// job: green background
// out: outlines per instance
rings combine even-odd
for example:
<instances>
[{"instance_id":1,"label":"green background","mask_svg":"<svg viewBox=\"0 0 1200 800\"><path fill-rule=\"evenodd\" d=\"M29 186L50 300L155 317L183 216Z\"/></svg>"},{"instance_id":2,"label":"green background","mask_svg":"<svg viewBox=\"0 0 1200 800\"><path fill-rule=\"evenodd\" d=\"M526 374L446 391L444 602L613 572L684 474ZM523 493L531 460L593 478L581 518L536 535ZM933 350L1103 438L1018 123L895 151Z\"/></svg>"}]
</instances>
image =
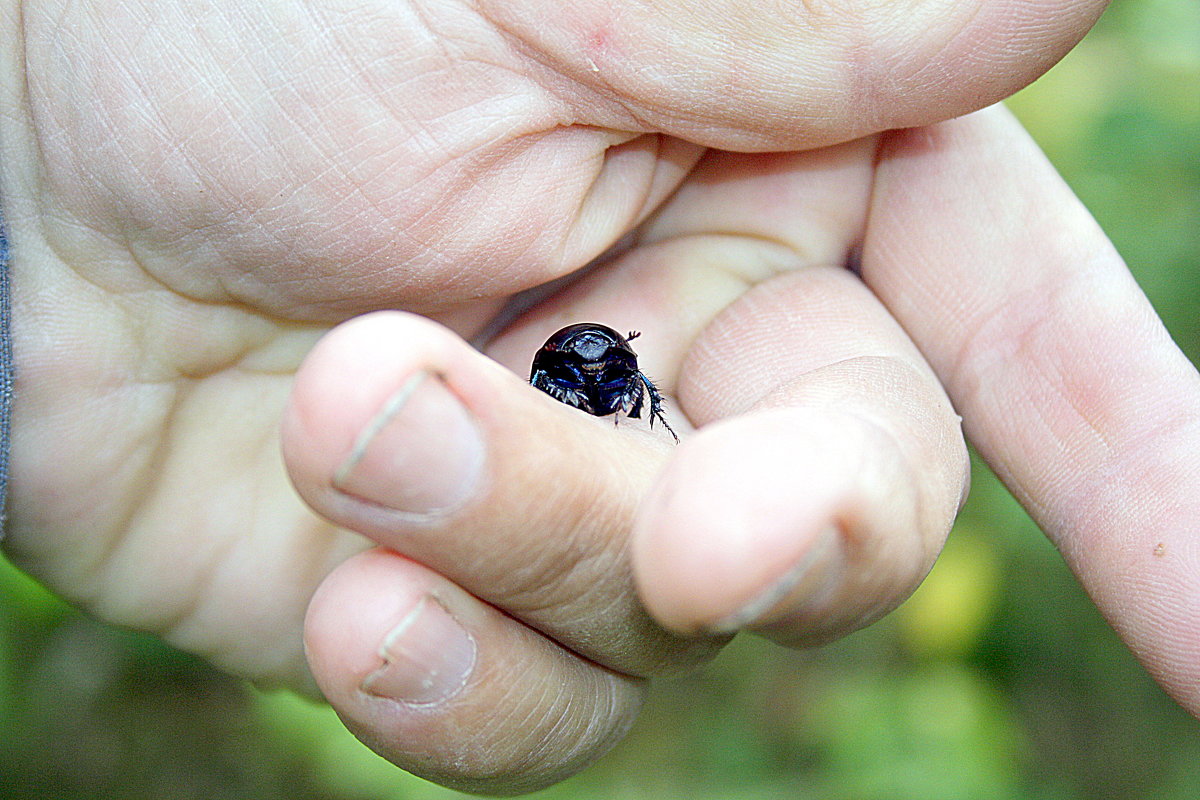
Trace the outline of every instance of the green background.
<instances>
[{"instance_id":1,"label":"green background","mask_svg":"<svg viewBox=\"0 0 1200 800\"><path fill-rule=\"evenodd\" d=\"M538 797L618 800L622 798L845 798L858 800L1189 799L1200 797L1200 727L1155 686L1096 613L1053 549L982 464L975 464L973 493L940 562L916 595L895 614L870 629L819 651L789 652L743 636L711 666L690 677L659 684L632 735L601 763ZM36 798L244 798L254 800L450 798L458 795L401 773L378 759L343 730L330 710L283 693L258 692L147 636L109 629L72 611L0 560L0 799ZM1200 61L1200 4L1193 0L1118 0L1084 42L1055 69L1009 103L1106 229L1193 364L1200 358Z\"/></svg>"}]
</instances>

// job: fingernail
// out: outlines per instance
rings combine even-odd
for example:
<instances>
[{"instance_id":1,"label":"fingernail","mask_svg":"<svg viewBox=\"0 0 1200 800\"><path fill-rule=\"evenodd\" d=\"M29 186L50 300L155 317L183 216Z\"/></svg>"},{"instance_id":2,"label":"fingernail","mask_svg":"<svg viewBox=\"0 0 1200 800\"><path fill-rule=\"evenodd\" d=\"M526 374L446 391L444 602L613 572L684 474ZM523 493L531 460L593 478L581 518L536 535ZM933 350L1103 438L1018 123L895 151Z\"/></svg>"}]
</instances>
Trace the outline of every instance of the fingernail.
<instances>
[{"instance_id":1,"label":"fingernail","mask_svg":"<svg viewBox=\"0 0 1200 800\"><path fill-rule=\"evenodd\" d=\"M479 428L464 405L439 377L424 371L416 375L396 392L359 435L350 455L334 474L334 486L343 492L393 510L424 515L444 513L460 506L469 498L478 484L484 458L484 444Z\"/></svg>"},{"instance_id":2,"label":"fingernail","mask_svg":"<svg viewBox=\"0 0 1200 800\"><path fill-rule=\"evenodd\" d=\"M425 596L385 637L378 652L383 663L360 683L361 690L372 695L414 705L427 705L444 701L456 694L465 686L476 662L476 642L442 604L430 596Z\"/></svg>"},{"instance_id":3,"label":"fingernail","mask_svg":"<svg viewBox=\"0 0 1200 800\"><path fill-rule=\"evenodd\" d=\"M767 623L776 615L798 613L802 607L818 608L830 599L841 583L843 554L840 534L835 526L829 526L818 535L800 560L781 577L738 610L710 626L709 630L714 633L733 633L751 626Z\"/></svg>"}]
</instances>

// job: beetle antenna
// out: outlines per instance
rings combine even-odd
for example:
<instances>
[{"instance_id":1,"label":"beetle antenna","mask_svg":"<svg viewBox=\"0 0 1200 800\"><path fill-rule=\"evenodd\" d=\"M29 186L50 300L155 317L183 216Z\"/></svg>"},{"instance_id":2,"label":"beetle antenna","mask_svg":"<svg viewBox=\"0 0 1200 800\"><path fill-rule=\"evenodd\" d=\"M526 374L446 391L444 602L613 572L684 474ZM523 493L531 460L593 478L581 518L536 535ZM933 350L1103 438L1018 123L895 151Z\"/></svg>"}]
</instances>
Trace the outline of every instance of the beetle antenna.
<instances>
[{"instance_id":1,"label":"beetle antenna","mask_svg":"<svg viewBox=\"0 0 1200 800\"><path fill-rule=\"evenodd\" d=\"M630 331L626 337L626 341L630 341L640 336L642 332L634 330Z\"/></svg>"}]
</instances>

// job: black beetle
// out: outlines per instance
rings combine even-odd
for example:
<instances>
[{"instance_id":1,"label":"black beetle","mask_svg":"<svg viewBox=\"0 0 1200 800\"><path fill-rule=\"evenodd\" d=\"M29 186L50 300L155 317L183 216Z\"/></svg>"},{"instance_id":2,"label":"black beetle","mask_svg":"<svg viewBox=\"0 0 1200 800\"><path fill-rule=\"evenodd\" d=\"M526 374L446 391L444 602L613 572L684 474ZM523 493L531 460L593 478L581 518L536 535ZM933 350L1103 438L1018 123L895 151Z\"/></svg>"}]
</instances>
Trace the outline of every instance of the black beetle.
<instances>
[{"instance_id":1,"label":"black beetle","mask_svg":"<svg viewBox=\"0 0 1200 800\"><path fill-rule=\"evenodd\" d=\"M651 428L657 418L678 443L679 439L662 414L662 397L652 382L639 370L637 356L628 342L641 334L634 331L624 338L614 329L596 323L579 323L562 328L550 337L534 357L530 379L532 385L560 401L596 416L606 416L623 410L632 418L640 418L645 398L649 396Z\"/></svg>"}]
</instances>

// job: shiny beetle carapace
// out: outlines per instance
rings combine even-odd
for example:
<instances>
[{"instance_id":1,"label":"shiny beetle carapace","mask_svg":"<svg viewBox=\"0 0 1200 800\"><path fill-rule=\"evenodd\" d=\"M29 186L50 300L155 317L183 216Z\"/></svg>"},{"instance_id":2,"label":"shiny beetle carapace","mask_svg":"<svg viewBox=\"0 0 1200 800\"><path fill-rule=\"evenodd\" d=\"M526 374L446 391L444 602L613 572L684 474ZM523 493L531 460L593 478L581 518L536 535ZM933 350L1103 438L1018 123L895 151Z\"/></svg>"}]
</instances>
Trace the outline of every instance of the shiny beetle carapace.
<instances>
[{"instance_id":1,"label":"shiny beetle carapace","mask_svg":"<svg viewBox=\"0 0 1200 800\"><path fill-rule=\"evenodd\" d=\"M596 323L580 323L565 327L551 336L533 358L530 380L532 385L562 402L596 416L605 416L622 412L633 418L640 418L645 400L649 397L649 416L651 428L656 418L678 442L678 437L662 414L662 396L654 385L638 367L637 356L628 342L641 334L635 331L623 337L614 329Z\"/></svg>"}]
</instances>

